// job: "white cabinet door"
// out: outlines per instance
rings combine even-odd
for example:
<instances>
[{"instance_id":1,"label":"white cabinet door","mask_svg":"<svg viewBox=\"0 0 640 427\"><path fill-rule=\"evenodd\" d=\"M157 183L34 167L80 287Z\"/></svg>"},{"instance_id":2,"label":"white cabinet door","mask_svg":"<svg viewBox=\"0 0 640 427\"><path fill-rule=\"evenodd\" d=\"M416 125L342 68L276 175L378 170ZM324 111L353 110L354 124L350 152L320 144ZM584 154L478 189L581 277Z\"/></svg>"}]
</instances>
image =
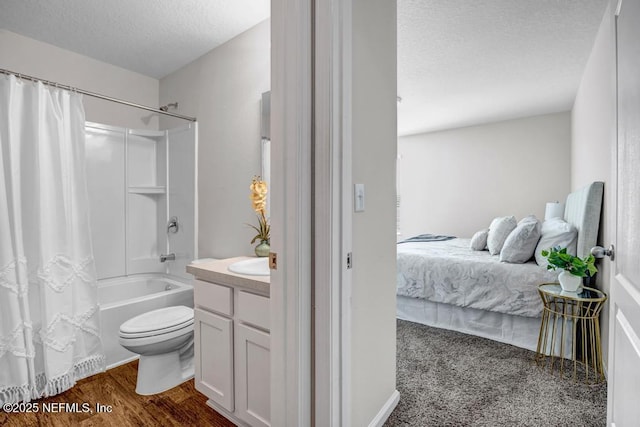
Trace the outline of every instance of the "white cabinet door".
<instances>
[{"instance_id":1,"label":"white cabinet door","mask_svg":"<svg viewBox=\"0 0 640 427\"><path fill-rule=\"evenodd\" d=\"M233 356L233 349L232 320L196 308L194 317L195 337L195 385L196 389L221 406L231 412L234 410Z\"/></svg>"},{"instance_id":2,"label":"white cabinet door","mask_svg":"<svg viewBox=\"0 0 640 427\"><path fill-rule=\"evenodd\" d=\"M236 415L253 427L261 426L270 426L270 339L269 334L254 328L237 323L235 340L236 346Z\"/></svg>"}]
</instances>

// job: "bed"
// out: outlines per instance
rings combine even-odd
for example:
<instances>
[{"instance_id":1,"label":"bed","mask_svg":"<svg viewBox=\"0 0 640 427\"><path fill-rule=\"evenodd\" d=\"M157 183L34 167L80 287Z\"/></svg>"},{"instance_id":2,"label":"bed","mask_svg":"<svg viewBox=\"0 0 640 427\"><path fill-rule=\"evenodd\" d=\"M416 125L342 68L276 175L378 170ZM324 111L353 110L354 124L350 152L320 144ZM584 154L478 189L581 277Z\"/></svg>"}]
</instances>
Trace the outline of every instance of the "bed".
<instances>
[{"instance_id":1,"label":"bed","mask_svg":"<svg viewBox=\"0 0 640 427\"><path fill-rule=\"evenodd\" d=\"M410 242L398 244L397 261L397 318L480 336L532 350L536 350L542 307L536 287L541 283L557 280L558 272L550 271L533 261L520 264L500 262L499 257L486 251L474 251L470 249L469 239L454 238L427 242ZM578 230L576 251L579 256L583 257L589 254L591 247L596 246L604 186L602 182L594 182L588 186L572 193L566 199L563 219Z\"/></svg>"}]
</instances>

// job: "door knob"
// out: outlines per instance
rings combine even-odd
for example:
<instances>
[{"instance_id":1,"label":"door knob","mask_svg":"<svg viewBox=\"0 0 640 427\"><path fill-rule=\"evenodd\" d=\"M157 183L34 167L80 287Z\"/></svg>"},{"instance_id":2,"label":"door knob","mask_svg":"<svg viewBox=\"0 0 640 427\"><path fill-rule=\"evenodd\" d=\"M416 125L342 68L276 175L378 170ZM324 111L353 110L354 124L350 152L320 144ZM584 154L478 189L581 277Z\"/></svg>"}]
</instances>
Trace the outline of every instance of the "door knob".
<instances>
[{"instance_id":1,"label":"door knob","mask_svg":"<svg viewBox=\"0 0 640 427\"><path fill-rule=\"evenodd\" d=\"M614 245L610 245L610 249L606 249L600 246L596 246L591 249L591 254L596 258L604 258L605 256L609 256L613 261L614 259L615 250Z\"/></svg>"}]
</instances>

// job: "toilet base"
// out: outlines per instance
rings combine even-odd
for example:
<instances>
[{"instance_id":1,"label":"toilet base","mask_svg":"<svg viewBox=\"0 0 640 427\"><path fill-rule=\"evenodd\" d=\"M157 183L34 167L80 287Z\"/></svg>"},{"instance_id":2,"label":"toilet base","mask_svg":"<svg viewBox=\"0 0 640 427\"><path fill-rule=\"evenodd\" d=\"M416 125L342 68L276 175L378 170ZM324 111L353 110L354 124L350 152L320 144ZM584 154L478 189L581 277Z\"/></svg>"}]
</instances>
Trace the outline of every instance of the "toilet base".
<instances>
[{"instance_id":1,"label":"toilet base","mask_svg":"<svg viewBox=\"0 0 640 427\"><path fill-rule=\"evenodd\" d=\"M141 355L139 361L136 389L136 393L142 395L152 395L166 391L194 377L194 367L192 358L187 358L181 357L181 351L175 351L169 353L145 356Z\"/></svg>"}]
</instances>

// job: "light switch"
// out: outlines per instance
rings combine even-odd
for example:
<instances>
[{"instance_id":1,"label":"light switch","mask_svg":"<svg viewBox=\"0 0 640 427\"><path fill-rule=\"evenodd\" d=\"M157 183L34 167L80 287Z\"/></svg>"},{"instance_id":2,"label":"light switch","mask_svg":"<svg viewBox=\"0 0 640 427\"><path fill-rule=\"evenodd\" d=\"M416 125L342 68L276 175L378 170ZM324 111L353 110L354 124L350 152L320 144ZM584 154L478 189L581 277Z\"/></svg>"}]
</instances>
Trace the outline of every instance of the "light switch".
<instances>
[{"instance_id":1,"label":"light switch","mask_svg":"<svg viewBox=\"0 0 640 427\"><path fill-rule=\"evenodd\" d=\"M365 191L364 184L354 184L354 207L355 212L361 212L365 211Z\"/></svg>"}]
</instances>

